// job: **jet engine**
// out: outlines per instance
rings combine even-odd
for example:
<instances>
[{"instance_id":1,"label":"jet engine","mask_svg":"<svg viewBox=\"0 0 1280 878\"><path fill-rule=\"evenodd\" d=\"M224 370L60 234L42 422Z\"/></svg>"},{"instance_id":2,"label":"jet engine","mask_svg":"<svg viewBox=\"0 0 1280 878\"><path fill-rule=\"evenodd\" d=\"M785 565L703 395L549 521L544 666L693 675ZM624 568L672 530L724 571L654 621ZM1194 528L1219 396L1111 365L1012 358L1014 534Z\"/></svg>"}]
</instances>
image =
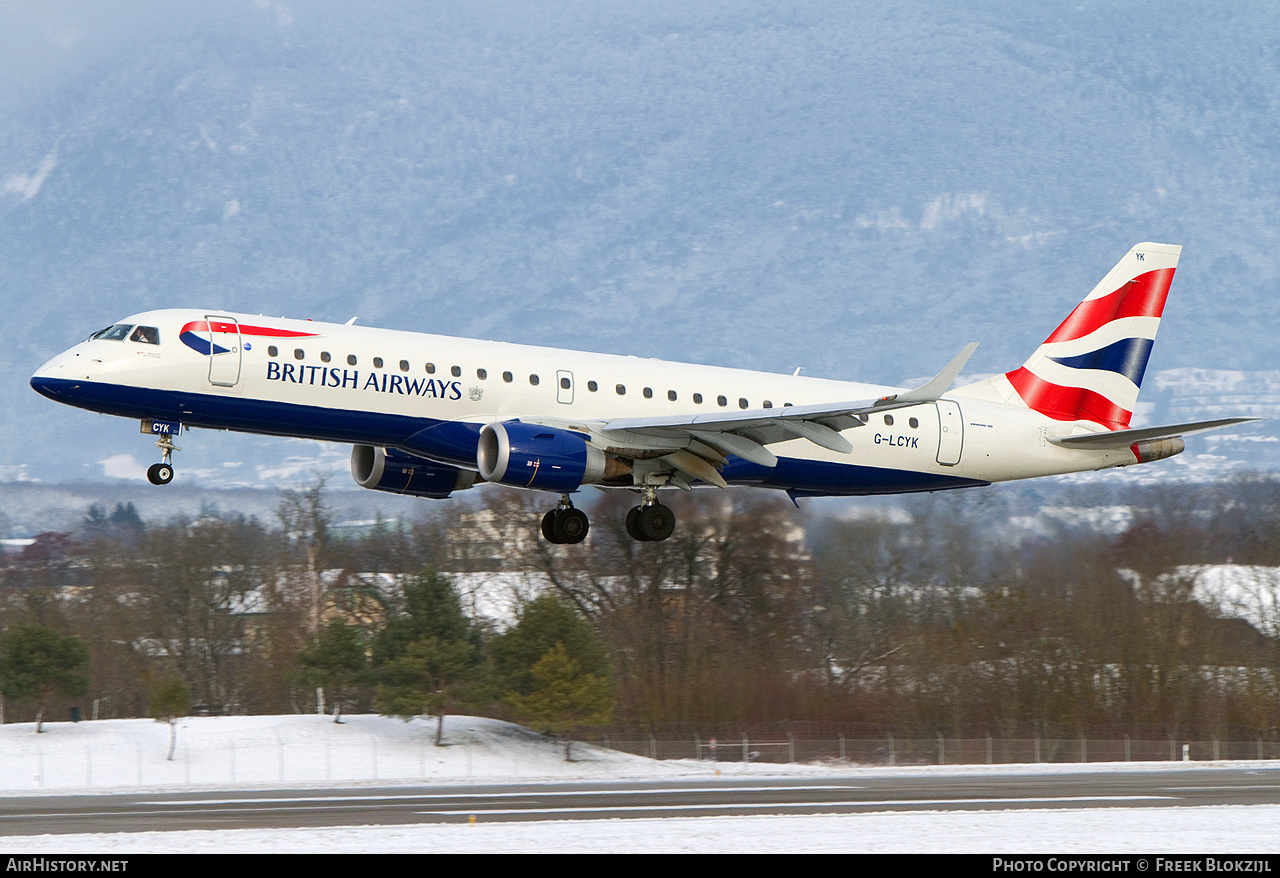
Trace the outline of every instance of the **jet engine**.
<instances>
[{"instance_id":1,"label":"jet engine","mask_svg":"<svg viewBox=\"0 0 1280 878\"><path fill-rule=\"evenodd\" d=\"M567 430L512 421L488 424L481 430L477 455L478 470L485 480L510 486L560 492L571 492L584 484L595 484L628 472L626 465L610 458L600 449L588 443L583 435Z\"/></svg>"},{"instance_id":2,"label":"jet engine","mask_svg":"<svg viewBox=\"0 0 1280 878\"><path fill-rule=\"evenodd\" d=\"M454 491L471 488L477 477L474 472L430 461L398 450L356 444L352 449L351 468L353 478L361 487L412 496L444 499Z\"/></svg>"}]
</instances>

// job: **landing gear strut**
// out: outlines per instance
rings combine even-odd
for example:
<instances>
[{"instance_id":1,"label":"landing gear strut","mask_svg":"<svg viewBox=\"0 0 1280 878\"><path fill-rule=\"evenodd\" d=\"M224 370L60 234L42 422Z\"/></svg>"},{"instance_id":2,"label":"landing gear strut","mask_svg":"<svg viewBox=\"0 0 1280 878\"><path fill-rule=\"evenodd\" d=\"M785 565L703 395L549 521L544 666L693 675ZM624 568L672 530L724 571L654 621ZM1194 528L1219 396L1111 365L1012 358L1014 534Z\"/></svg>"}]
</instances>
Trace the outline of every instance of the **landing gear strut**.
<instances>
[{"instance_id":1,"label":"landing gear strut","mask_svg":"<svg viewBox=\"0 0 1280 878\"><path fill-rule=\"evenodd\" d=\"M557 508L546 513L542 522L542 534L552 544L576 544L585 539L589 530L589 520L585 513L574 507L567 494L563 495Z\"/></svg>"},{"instance_id":2,"label":"landing gear strut","mask_svg":"<svg viewBox=\"0 0 1280 878\"><path fill-rule=\"evenodd\" d=\"M676 520L674 512L668 507L657 501L656 490L653 486L645 486L643 490L644 499L641 505L633 508L629 511L626 520L626 528L629 536L638 541L662 541L671 536L675 528Z\"/></svg>"},{"instance_id":3,"label":"landing gear strut","mask_svg":"<svg viewBox=\"0 0 1280 878\"><path fill-rule=\"evenodd\" d=\"M161 434L155 445L162 450L162 462L150 466L147 471L148 480L154 485L165 485L172 481L174 474L171 458L173 452L182 450L174 444L172 437L168 434Z\"/></svg>"}]
</instances>

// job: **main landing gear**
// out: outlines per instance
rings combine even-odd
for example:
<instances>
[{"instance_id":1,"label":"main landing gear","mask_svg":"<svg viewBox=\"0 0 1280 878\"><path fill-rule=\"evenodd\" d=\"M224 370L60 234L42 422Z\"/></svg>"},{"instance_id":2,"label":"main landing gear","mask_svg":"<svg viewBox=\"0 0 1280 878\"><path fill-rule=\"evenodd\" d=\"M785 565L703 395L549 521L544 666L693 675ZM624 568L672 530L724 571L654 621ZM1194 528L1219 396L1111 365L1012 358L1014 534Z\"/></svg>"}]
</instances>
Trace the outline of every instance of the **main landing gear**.
<instances>
[{"instance_id":1,"label":"main landing gear","mask_svg":"<svg viewBox=\"0 0 1280 878\"><path fill-rule=\"evenodd\" d=\"M576 544L585 539L589 530L589 521L586 514L573 506L566 493L555 510L550 511L544 516L541 528L544 537L553 544Z\"/></svg>"},{"instance_id":2,"label":"main landing gear","mask_svg":"<svg viewBox=\"0 0 1280 878\"><path fill-rule=\"evenodd\" d=\"M166 485L172 481L174 474L171 458L173 452L182 450L175 445L171 436L167 433L162 433L156 443L157 447L162 450L162 462L150 466L147 471L148 480L154 485Z\"/></svg>"},{"instance_id":3,"label":"main landing gear","mask_svg":"<svg viewBox=\"0 0 1280 878\"><path fill-rule=\"evenodd\" d=\"M626 528L629 536L638 541L662 541L671 536L676 525L676 516L670 508L658 502L654 487L647 486L643 489L644 501L629 511L626 518ZM543 536L549 542L555 544L575 544L584 540L589 530L589 521L585 513L574 507L566 493L562 498L557 508L546 513L541 526Z\"/></svg>"},{"instance_id":4,"label":"main landing gear","mask_svg":"<svg viewBox=\"0 0 1280 878\"><path fill-rule=\"evenodd\" d=\"M675 528L676 520L674 513L669 507L657 502L655 490L651 487L645 487L645 500L641 505L633 508L628 512L626 519L626 528L629 536L638 541L662 541L671 536Z\"/></svg>"}]
</instances>

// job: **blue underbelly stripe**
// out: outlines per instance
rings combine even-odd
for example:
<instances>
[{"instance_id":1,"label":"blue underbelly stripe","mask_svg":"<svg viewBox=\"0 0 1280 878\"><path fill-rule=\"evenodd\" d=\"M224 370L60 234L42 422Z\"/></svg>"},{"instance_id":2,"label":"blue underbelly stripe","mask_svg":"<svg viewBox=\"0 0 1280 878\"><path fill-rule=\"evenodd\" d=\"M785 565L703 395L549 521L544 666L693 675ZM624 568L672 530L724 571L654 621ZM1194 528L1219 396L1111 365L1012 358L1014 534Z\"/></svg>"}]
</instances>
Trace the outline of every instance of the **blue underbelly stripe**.
<instances>
[{"instance_id":1,"label":"blue underbelly stripe","mask_svg":"<svg viewBox=\"0 0 1280 878\"><path fill-rule=\"evenodd\" d=\"M481 424L207 394L166 391L64 379L32 378L31 387L53 400L93 411L129 418L179 421L186 426L346 443L394 447L435 461L474 469ZM795 496L852 496L941 490L990 484L985 481L933 473L782 457L772 470L732 456L721 474L729 484L787 490Z\"/></svg>"}]
</instances>

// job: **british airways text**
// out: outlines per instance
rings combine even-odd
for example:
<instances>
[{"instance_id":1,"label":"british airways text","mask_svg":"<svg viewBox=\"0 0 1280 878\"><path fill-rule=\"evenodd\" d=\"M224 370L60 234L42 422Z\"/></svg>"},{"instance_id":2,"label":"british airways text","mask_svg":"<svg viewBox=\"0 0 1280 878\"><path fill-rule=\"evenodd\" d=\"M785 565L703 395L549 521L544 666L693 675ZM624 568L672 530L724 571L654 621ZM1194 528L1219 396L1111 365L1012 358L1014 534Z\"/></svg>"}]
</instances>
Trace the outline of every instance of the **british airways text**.
<instances>
[{"instance_id":1,"label":"british airways text","mask_svg":"<svg viewBox=\"0 0 1280 878\"><path fill-rule=\"evenodd\" d=\"M406 395L432 397L441 399L458 400L462 397L460 382L426 378L412 378L400 375L381 373L370 373L361 384L360 371L334 367L312 366L289 363L267 362L266 380L335 388L348 388Z\"/></svg>"}]
</instances>

